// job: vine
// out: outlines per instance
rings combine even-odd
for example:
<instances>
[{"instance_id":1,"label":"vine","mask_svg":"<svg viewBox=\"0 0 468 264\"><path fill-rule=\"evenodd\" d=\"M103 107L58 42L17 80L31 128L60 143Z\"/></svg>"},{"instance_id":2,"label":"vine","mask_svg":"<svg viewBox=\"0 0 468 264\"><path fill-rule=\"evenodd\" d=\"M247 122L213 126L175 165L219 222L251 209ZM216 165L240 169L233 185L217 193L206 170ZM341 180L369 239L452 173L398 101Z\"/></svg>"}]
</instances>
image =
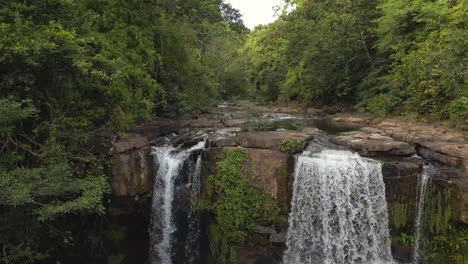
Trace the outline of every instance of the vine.
<instances>
[{"instance_id":1,"label":"vine","mask_svg":"<svg viewBox=\"0 0 468 264\"><path fill-rule=\"evenodd\" d=\"M210 226L210 250L216 257L220 263L236 263L237 259L235 251L236 246L244 243L257 225L275 225L281 222L280 209L277 204L271 196L263 193L257 188L250 184L248 180L255 177L249 171L248 164L250 160L248 150L239 147L237 148L224 150L224 159L218 163L218 173L209 177L209 186L206 191L211 200L202 200L201 207L208 210L214 214L215 218L215 223Z\"/></svg>"}]
</instances>

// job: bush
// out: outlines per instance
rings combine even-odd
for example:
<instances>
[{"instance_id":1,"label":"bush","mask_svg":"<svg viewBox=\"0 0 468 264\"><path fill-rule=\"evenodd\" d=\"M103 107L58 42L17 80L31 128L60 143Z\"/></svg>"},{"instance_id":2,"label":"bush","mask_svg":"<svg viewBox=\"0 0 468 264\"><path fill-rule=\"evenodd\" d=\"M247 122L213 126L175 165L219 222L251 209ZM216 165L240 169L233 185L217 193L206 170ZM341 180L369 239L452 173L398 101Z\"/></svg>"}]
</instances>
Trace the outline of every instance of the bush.
<instances>
[{"instance_id":1,"label":"bush","mask_svg":"<svg viewBox=\"0 0 468 264\"><path fill-rule=\"evenodd\" d=\"M224 153L225 157L222 161L218 162L218 173L209 177L209 186L207 191L211 197L211 202L202 201L202 208L207 209L214 213L216 222L210 225L210 249L216 256L218 263L235 263L236 261L234 246L244 243L246 239L257 225L272 225L280 222L280 210L274 199L249 183L248 179L255 176L249 174L248 167L249 155L246 149L240 147L233 149L225 149Z\"/></svg>"},{"instance_id":2,"label":"bush","mask_svg":"<svg viewBox=\"0 0 468 264\"><path fill-rule=\"evenodd\" d=\"M468 119L468 98L464 96L461 97L452 101L447 107L447 111L451 119L457 121L462 121L462 122Z\"/></svg>"},{"instance_id":3,"label":"bush","mask_svg":"<svg viewBox=\"0 0 468 264\"><path fill-rule=\"evenodd\" d=\"M280 151L285 152L289 152L298 149L301 145L301 141L297 139L285 139L280 142Z\"/></svg>"},{"instance_id":4,"label":"bush","mask_svg":"<svg viewBox=\"0 0 468 264\"><path fill-rule=\"evenodd\" d=\"M391 112L394 108L396 105L396 99L394 96L387 94L381 94L371 99L367 104L367 109L372 113L376 115L381 117L385 116Z\"/></svg>"}]
</instances>

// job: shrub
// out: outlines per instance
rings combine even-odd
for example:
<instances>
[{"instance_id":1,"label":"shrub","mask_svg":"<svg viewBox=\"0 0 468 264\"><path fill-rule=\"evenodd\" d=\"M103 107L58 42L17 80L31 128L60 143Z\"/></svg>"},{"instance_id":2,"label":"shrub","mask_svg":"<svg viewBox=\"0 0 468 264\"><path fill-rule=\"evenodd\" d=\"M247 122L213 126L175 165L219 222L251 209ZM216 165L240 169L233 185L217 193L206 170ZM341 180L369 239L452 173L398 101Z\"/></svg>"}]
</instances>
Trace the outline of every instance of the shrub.
<instances>
[{"instance_id":1,"label":"shrub","mask_svg":"<svg viewBox=\"0 0 468 264\"><path fill-rule=\"evenodd\" d=\"M448 105L447 110L448 113L451 119L457 121L463 121L468 119L468 98L464 96L454 100Z\"/></svg>"},{"instance_id":2,"label":"shrub","mask_svg":"<svg viewBox=\"0 0 468 264\"><path fill-rule=\"evenodd\" d=\"M367 104L367 109L372 113L376 115L381 117L385 116L391 112L394 108L396 105L396 99L394 96L387 94L381 94L371 99Z\"/></svg>"},{"instance_id":3,"label":"shrub","mask_svg":"<svg viewBox=\"0 0 468 264\"><path fill-rule=\"evenodd\" d=\"M285 139L280 142L280 151L285 152L289 152L298 149L301 145L301 141L297 139Z\"/></svg>"}]
</instances>

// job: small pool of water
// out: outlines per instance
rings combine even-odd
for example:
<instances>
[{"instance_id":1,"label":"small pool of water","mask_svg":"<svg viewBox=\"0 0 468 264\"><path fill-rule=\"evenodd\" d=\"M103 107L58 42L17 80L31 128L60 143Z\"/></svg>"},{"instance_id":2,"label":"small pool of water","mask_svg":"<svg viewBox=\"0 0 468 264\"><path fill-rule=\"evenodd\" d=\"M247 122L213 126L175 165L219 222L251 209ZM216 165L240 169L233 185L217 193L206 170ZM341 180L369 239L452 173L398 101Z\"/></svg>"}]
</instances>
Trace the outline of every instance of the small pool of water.
<instances>
[{"instance_id":1,"label":"small pool of water","mask_svg":"<svg viewBox=\"0 0 468 264\"><path fill-rule=\"evenodd\" d=\"M340 133L354 131L358 130L363 126L359 124L354 124L342 123L334 121L332 118L322 118L318 119L312 119L309 121L311 126L313 126L331 135L335 135Z\"/></svg>"},{"instance_id":2,"label":"small pool of water","mask_svg":"<svg viewBox=\"0 0 468 264\"><path fill-rule=\"evenodd\" d=\"M358 124L351 124L335 122L332 118L306 119L302 117L295 116L289 115L281 115L280 118L274 118L270 115L264 115L263 117L251 120L243 126L243 131L272 131L285 130L296 131L301 130L306 127L314 127L325 132L330 135L335 135L343 132L347 132L359 130L363 125Z\"/></svg>"}]
</instances>

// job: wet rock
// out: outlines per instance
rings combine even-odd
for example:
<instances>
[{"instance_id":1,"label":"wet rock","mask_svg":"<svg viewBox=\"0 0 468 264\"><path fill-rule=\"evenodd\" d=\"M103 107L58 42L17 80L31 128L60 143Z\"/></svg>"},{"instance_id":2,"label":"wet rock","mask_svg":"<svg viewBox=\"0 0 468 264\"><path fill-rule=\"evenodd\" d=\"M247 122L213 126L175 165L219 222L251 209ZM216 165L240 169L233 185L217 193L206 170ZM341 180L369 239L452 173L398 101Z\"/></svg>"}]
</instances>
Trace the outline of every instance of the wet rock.
<instances>
[{"instance_id":1,"label":"wet rock","mask_svg":"<svg viewBox=\"0 0 468 264\"><path fill-rule=\"evenodd\" d=\"M399 245L397 246L393 246L392 249L392 255L393 255L395 260L400 261L402 263L410 263L412 260L413 248L415 247L408 245Z\"/></svg>"},{"instance_id":2,"label":"wet rock","mask_svg":"<svg viewBox=\"0 0 468 264\"><path fill-rule=\"evenodd\" d=\"M286 243L287 239L287 233L285 232L281 232L279 233L275 232L270 235L270 242L273 243Z\"/></svg>"},{"instance_id":3,"label":"wet rock","mask_svg":"<svg viewBox=\"0 0 468 264\"><path fill-rule=\"evenodd\" d=\"M237 248L238 263L249 264L278 264L282 263L282 258L284 250L284 245L269 245L269 240L264 241L265 245L259 241L254 241L255 246L246 246Z\"/></svg>"},{"instance_id":4,"label":"wet rock","mask_svg":"<svg viewBox=\"0 0 468 264\"><path fill-rule=\"evenodd\" d=\"M391 178L410 177L419 175L421 173L423 166L423 161L419 159L413 158L415 159L406 159L397 161L389 162L384 162L382 169L383 174L384 178Z\"/></svg>"},{"instance_id":5,"label":"wet rock","mask_svg":"<svg viewBox=\"0 0 468 264\"><path fill-rule=\"evenodd\" d=\"M415 216L418 188L418 180L422 171L423 164L422 160L414 158L402 159L394 161L388 161L383 163L382 167L382 171L386 188L386 199L388 208L389 224L390 229L395 232L395 231L412 225Z\"/></svg>"},{"instance_id":6,"label":"wet rock","mask_svg":"<svg viewBox=\"0 0 468 264\"><path fill-rule=\"evenodd\" d=\"M410 145L408 143L397 141L390 137L379 134L371 133L370 134L362 131L354 131L342 133L337 136L331 138L330 141L335 144L347 147L358 152L363 156L409 156L416 153L416 150Z\"/></svg>"},{"instance_id":7,"label":"wet rock","mask_svg":"<svg viewBox=\"0 0 468 264\"><path fill-rule=\"evenodd\" d=\"M173 139L172 140L172 144L176 146L181 144L185 142L186 141L190 140L192 138L196 135L196 132L194 131L189 131L184 133L180 133Z\"/></svg>"},{"instance_id":8,"label":"wet rock","mask_svg":"<svg viewBox=\"0 0 468 264\"><path fill-rule=\"evenodd\" d=\"M445 206L450 206L451 213L451 217L452 221L468 224L468 178L463 170L459 169L455 169L450 167L436 167L432 169L431 174L432 181L434 185L438 186L439 189L446 190L445 194L446 193L450 193L451 197L450 204Z\"/></svg>"}]
</instances>

